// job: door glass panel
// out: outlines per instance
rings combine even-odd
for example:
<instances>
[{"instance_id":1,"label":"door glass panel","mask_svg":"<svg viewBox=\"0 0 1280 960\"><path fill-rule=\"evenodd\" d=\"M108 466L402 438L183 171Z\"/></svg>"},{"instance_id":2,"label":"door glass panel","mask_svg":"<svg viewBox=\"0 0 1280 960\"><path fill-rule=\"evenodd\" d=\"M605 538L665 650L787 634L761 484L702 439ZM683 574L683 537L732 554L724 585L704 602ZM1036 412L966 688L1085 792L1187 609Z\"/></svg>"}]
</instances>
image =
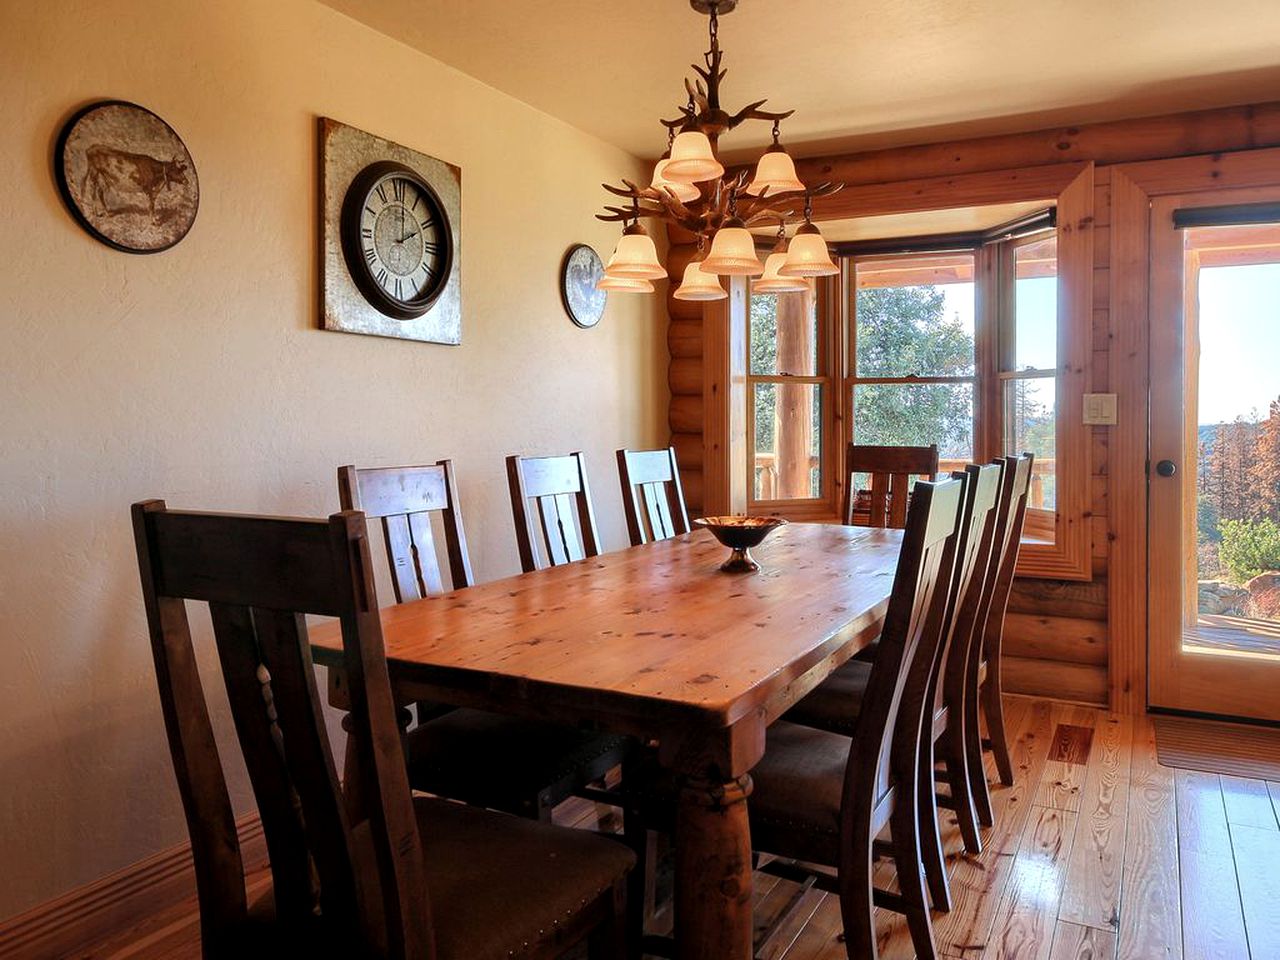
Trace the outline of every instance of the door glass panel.
<instances>
[{"instance_id":1,"label":"door glass panel","mask_svg":"<svg viewBox=\"0 0 1280 960\"><path fill-rule=\"evenodd\" d=\"M821 497L821 385L813 383L766 382L754 384L754 430L753 471L755 500L811 499Z\"/></svg>"},{"instance_id":2,"label":"door glass panel","mask_svg":"<svg viewBox=\"0 0 1280 960\"><path fill-rule=\"evenodd\" d=\"M1280 224L1191 228L1184 231L1185 299L1186 438L1187 460L1183 486L1183 649L1191 652L1280 658Z\"/></svg>"}]
</instances>

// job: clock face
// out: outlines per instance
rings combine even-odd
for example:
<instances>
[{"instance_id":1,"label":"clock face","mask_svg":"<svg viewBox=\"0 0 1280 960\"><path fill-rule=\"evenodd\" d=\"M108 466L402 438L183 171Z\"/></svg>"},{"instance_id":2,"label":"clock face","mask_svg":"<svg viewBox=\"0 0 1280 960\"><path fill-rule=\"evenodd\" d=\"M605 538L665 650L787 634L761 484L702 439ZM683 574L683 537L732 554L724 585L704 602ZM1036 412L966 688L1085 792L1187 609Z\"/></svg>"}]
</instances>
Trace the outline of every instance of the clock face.
<instances>
[{"instance_id":1,"label":"clock face","mask_svg":"<svg viewBox=\"0 0 1280 960\"><path fill-rule=\"evenodd\" d=\"M381 312L404 320L425 314L448 282L452 259L450 226L439 199L421 177L407 167L394 163L377 163L365 169L354 179L344 204L342 228L344 253L353 278L364 295Z\"/></svg>"}]
</instances>

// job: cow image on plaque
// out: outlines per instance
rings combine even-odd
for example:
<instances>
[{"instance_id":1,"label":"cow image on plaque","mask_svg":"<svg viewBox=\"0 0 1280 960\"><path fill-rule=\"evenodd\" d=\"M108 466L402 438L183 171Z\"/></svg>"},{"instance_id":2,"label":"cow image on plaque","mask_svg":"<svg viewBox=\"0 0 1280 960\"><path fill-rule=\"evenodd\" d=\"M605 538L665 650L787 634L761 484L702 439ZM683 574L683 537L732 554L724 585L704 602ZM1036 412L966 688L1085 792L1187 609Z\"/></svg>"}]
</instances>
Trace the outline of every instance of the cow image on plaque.
<instances>
[{"instance_id":1,"label":"cow image on plaque","mask_svg":"<svg viewBox=\"0 0 1280 960\"><path fill-rule=\"evenodd\" d=\"M54 169L60 193L72 216L96 239L120 251L135 253L156 253L173 247L191 230L199 208L200 190L194 162L182 139L164 120L145 108L129 102L110 100L93 103L75 113L62 128L55 149Z\"/></svg>"}]
</instances>

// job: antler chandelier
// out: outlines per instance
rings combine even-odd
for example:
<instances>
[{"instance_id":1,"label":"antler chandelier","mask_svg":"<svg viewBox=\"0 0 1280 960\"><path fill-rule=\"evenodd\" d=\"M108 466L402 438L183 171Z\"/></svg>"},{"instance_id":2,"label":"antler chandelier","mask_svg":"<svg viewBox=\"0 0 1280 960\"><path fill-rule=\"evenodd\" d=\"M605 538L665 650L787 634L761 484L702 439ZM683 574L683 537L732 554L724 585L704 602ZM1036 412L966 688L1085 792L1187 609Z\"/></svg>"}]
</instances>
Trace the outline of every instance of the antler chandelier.
<instances>
[{"instance_id":1,"label":"antler chandelier","mask_svg":"<svg viewBox=\"0 0 1280 960\"><path fill-rule=\"evenodd\" d=\"M602 184L612 194L631 203L606 207L597 219L625 223L624 233L597 286L601 289L631 292L653 292L652 280L668 276L641 221L644 217L679 226L697 236L698 252L672 296L688 300L717 300L728 296L718 278L735 275L759 277L754 287L762 292L782 292L808 289L809 278L838 273L822 235L812 221L812 199L836 193L844 184L827 182L808 187L797 176L794 163L779 142L780 124L795 111L772 112L761 109L767 100L759 100L730 115L721 107L720 85L727 72L721 68L722 53L718 40L718 15L731 12L739 0L689 0L695 11L709 16L710 49L704 54L704 66L691 66L700 79L684 81L688 99L678 119L660 121L668 130L667 150L657 164L647 188L623 179L623 187ZM747 169L728 177L716 153L719 137L748 120L773 122L773 141L757 162L753 176ZM778 228L778 241L764 264L757 258L751 227L774 222ZM803 221L789 242L786 235L787 223ZM711 250L704 252L709 237Z\"/></svg>"}]
</instances>

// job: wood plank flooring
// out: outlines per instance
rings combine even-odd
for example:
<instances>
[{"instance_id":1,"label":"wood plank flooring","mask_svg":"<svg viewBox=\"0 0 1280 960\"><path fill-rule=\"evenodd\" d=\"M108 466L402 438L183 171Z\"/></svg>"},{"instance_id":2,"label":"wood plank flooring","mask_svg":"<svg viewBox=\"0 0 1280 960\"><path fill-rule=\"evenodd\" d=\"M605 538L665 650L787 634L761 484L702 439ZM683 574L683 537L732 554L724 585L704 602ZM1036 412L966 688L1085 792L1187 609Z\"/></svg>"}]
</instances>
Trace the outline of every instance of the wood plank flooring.
<instances>
[{"instance_id":1,"label":"wood plank flooring","mask_svg":"<svg viewBox=\"0 0 1280 960\"><path fill-rule=\"evenodd\" d=\"M1280 957L1280 784L1162 767L1157 762L1150 718L1115 715L1100 710L1014 697L1007 708L1017 780L1013 787L993 787L996 826L984 833L985 850L978 856L963 855L953 817L945 815L954 907L950 914L934 914L939 953L950 960L1275 960ZM788 926L757 946L767 960L845 960L837 898L763 874L756 874L757 932L762 938L773 920L800 894L801 908ZM74 956L79 960L194 960L198 957L198 917L193 901L159 914ZM883 960L907 960L914 956L904 922L885 912L878 919ZM598 807L572 800L556 811L559 822L594 825ZM254 894L269 886L269 876L262 870L248 878Z\"/></svg>"}]
</instances>

